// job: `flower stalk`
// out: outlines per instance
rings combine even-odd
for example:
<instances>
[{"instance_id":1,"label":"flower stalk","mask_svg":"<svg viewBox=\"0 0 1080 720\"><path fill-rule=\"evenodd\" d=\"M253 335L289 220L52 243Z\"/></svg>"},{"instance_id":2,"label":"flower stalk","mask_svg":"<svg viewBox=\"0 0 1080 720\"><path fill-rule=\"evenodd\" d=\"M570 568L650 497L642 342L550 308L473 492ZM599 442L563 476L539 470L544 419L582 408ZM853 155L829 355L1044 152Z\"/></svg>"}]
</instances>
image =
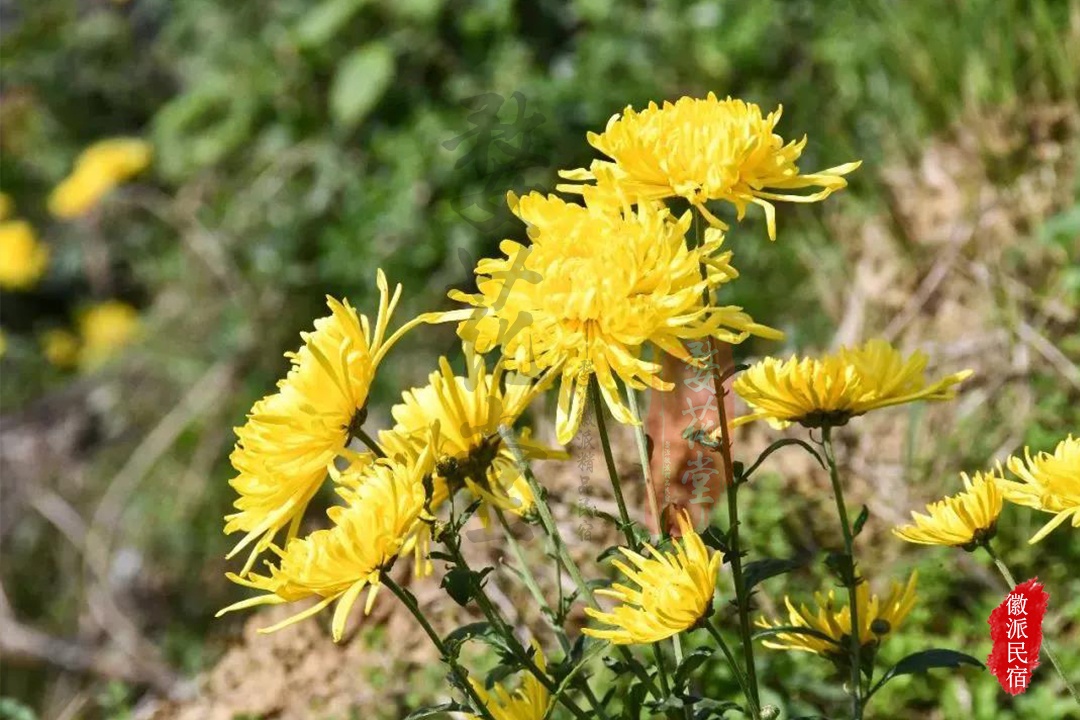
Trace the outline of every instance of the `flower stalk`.
<instances>
[{"instance_id":1,"label":"flower stalk","mask_svg":"<svg viewBox=\"0 0 1080 720\"><path fill-rule=\"evenodd\" d=\"M829 471L844 542L847 567L840 573L848 594L851 626L850 639L850 677L853 720L860 720L862 716L861 649L861 636L858 614L857 587L858 579L854 561L854 536L847 512L831 437L831 427L827 425L822 428L822 443Z\"/></svg>"}]
</instances>

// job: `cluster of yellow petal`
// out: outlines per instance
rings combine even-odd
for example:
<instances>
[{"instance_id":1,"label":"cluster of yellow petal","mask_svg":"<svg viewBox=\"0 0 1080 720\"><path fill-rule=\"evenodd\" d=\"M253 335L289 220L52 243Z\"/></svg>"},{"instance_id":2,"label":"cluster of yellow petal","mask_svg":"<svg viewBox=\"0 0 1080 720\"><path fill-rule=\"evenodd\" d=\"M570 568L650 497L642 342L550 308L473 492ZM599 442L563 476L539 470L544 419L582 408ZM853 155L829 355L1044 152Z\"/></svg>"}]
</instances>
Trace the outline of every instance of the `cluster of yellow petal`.
<instances>
[{"instance_id":1,"label":"cluster of yellow petal","mask_svg":"<svg viewBox=\"0 0 1080 720\"><path fill-rule=\"evenodd\" d=\"M485 502L480 514L486 523L491 506L523 516L534 511L535 499L512 454L503 444L499 432L500 426L513 427L532 399L549 387L551 374L537 382L517 374L507 374L501 362L489 373L483 358L475 355L467 345L465 351L467 375L455 375L446 357L440 358L438 371L431 373L428 385L403 392L401 403L390 410L396 425L379 435L380 444L390 456L416 457L424 448L431 448L434 454L433 495L431 505L433 509L461 486L465 486ZM567 458L566 454L532 442L526 427L522 432L520 444L525 456L531 459Z\"/></svg>"},{"instance_id":2,"label":"cluster of yellow petal","mask_svg":"<svg viewBox=\"0 0 1080 720\"><path fill-rule=\"evenodd\" d=\"M961 473L964 491L927 506L925 514L912 512L913 524L894 528L894 534L909 542L921 544L965 547L990 539L1003 506L1003 498L995 476L976 473L973 480L967 474Z\"/></svg>"},{"instance_id":3,"label":"cluster of yellow petal","mask_svg":"<svg viewBox=\"0 0 1080 720\"><path fill-rule=\"evenodd\" d=\"M831 590L827 593L815 593L816 610L812 610L804 604L796 608L789 598L785 597L785 604L788 610L788 620L768 620L762 616L756 623L760 628L769 629L787 627L806 628L816 634L792 633L780 633L763 641L763 645L773 649L805 651L833 658L846 658L848 650L846 645L853 632L847 596L838 598L835 591ZM916 599L917 572L913 572L905 586L894 581L888 596L882 601L876 594L872 595L866 582L861 583L856 590L857 609L859 622L858 635L861 646L876 646L897 628L913 607Z\"/></svg>"},{"instance_id":4,"label":"cluster of yellow petal","mask_svg":"<svg viewBox=\"0 0 1080 720\"><path fill-rule=\"evenodd\" d=\"M235 430L239 439L230 458L237 475L230 483L240 495L234 504L238 511L227 517L226 533L241 531L246 533L228 557L256 542L243 572L249 570L257 554L269 546L277 532L288 525L288 537L293 537L306 507L328 473L328 465L345 450L352 425L364 409L376 368L397 339L420 320L409 322L390 337L386 336L389 321L401 294L400 284L390 298L386 278L380 269L377 279L381 302L374 327L348 303L328 298L331 314L315 321L313 332L302 333L303 345L296 352L287 354L292 365L286 377L278 383L278 391L256 402L245 425Z\"/></svg>"},{"instance_id":5,"label":"cluster of yellow petal","mask_svg":"<svg viewBox=\"0 0 1080 720\"><path fill-rule=\"evenodd\" d=\"M1057 445L1053 453L1042 452L1033 457L1029 448L1025 448L1024 458L1013 456L1008 459L1007 466L1020 480L1014 481L999 477L998 483L1006 499L1017 504L1054 514L1053 518L1030 539L1030 543L1036 543L1043 539L1055 528L1070 518L1072 527L1080 527L1080 438L1074 439L1071 434Z\"/></svg>"},{"instance_id":6,"label":"cluster of yellow petal","mask_svg":"<svg viewBox=\"0 0 1080 720\"><path fill-rule=\"evenodd\" d=\"M518 689L509 692L502 683L497 683L489 692L483 684L470 676L469 681L481 702L495 720L544 720L550 703L550 693L536 677L529 673L524 676ZM541 672L547 672L546 660L539 646L534 640L532 644L535 649L534 663ZM466 716L478 720L482 716L474 715Z\"/></svg>"},{"instance_id":7,"label":"cluster of yellow petal","mask_svg":"<svg viewBox=\"0 0 1080 720\"><path fill-rule=\"evenodd\" d=\"M643 348L648 344L693 363L681 341L711 336L736 344L752 334L776 338L782 334L755 322L738 307L703 305L702 296L738 275L729 263L731 253L719 253L724 235L710 228L700 246L689 250L685 238L691 222L690 212L673 221L669 209L654 202L640 202L635 211L627 208L617 212L595 204L573 205L555 196L533 193L520 199L510 194L511 210L529 226L530 246L507 240L500 246L506 258L481 260L476 269L479 294L471 295L455 291L450 296L474 307L442 314L441 320L461 320L457 333L483 354L500 345L506 368L531 376L551 370L561 374L557 419L558 442L569 443L580 425L588 381L595 375L608 407L619 422L634 423L633 415L621 399L616 377L632 388L670 390L673 386L659 378L660 365L641 359ZM704 279L699 267L709 268Z\"/></svg>"},{"instance_id":8,"label":"cluster of yellow petal","mask_svg":"<svg viewBox=\"0 0 1080 720\"><path fill-rule=\"evenodd\" d=\"M422 477L430 470L430 453L426 452L409 464L383 459L376 460L366 467L363 480L358 485L352 503L345 507L333 507L328 512L333 527L313 532L305 538L292 538L283 550L270 546L280 557L279 564L270 566L269 574L228 575L232 581L267 593L237 603L221 610L218 614L259 605L289 603L315 596L322 599L315 605L261 632L273 632L315 614L337 600L332 623L332 634L335 641L340 640L350 610L364 588L369 588L364 611L369 613L380 584L380 574L401 554L408 552L416 536L415 526L426 521L424 515L425 493Z\"/></svg>"},{"instance_id":9,"label":"cluster of yellow petal","mask_svg":"<svg viewBox=\"0 0 1080 720\"><path fill-rule=\"evenodd\" d=\"M632 563L633 569L617 559L612 563L624 576L637 585L637 590L619 582L596 593L617 599L621 603L609 613L586 607L588 616L613 627L607 629L585 628L583 634L609 640L616 644L654 643L691 628L708 615L711 610L721 555L707 548L695 530L688 514L684 512L678 519L683 537L673 541L674 552L660 552L649 545L644 546L651 559L622 546L619 550Z\"/></svg>"},{"instance_id":10,"label":"cluster of yellow petal","mask_svg":"<svg viewBox=\"0 0 1080 720\"><path fill-rule=\"evenodd\" d=\"M786 361L768 357L744 371L733 384L733 389L754 410L751 414L735 419L737 425L763 418L773 426L783 427L796 422L808 427L841 426L851 418L875 409L917 401L943 401L955 397L955 386L973 373L969 370L958 372L931 383L925 378L926 354L917 351L907 358L885 341L876 338L855 349L841 348L838 353L818 359L792 357Z\"/></svg>"},{"instance_id":11,"label":"cluster of yellow petal","mask_svg":"<svg viewBox=\"0 0 1080 720\"><path fill-rule=\"evenodd\" d=\"M152 149L149 143L140 139L130 138L113 138L98 142L84 150L76 160L73 171L53 190L48 202L50 212L57 217L68 219L83 215L95 207L101 199L121 183L145 169L151 161Z\"/></svg>"},{"instance_id":12,"label":"cluster of yellow petal","mask_svg":"<svg viewBox=\"0 0 1080 720\"><path fill-rule=\"evenodd\" d=\"M33 287L45 272L49 259L49 248L39 241L32 226L23 220L0 221L0 288L7 290L23 290Z\"/></svg>"},{"instance_id":13,"label":"cluster of yellow petal","mask_svg":"<svg viewBox=\"0 0 1080 720\"><path fill-rule=\"evenodd\" d=\"M560 172L564 178L576 181L595 181L602 192L617 190L635 202L681 197L693 204L714 226L725 227L705 206L710 199L733 203L741 221L749 204L754 203L765 209L769 238L776 240L775 211L769 200L808 203L820 201L848 184L843 176L858 168L861 162L853 162L811 174L801 174L797 164L807 139L786 143L775 131L782 107L764 117L759 106L736 99L720 100L711 92L705 99L685 97L658 106L655 102L639 113L630 107L611 117L603 133L588 133L588 142L612 161L594 160L589 168ZM819 187L818 192L802 195L770 191ZM557 189L566 192L582 192L582 185L560 185Z\"/></svg>"}]
</instances>

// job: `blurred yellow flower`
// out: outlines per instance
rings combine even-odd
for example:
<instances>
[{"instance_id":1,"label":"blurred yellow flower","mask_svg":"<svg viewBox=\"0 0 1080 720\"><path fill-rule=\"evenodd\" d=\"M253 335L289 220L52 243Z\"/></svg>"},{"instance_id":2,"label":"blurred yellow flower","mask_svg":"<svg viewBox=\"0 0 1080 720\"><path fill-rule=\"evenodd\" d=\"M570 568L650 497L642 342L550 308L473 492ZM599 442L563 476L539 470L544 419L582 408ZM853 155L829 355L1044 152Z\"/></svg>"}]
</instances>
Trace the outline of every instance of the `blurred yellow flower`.
<instances>
[{"instance_id":1,"label":"blurred yellow flower","mask_svg":"<svg viewBox=\"0 0 1080 720\"><path fill-rule=\"evenodd\" d=\"M50 212L56 217L70 219L83 215L95 207L101 199L121 183L145 169L151 161L152 147L147 141L133 138L114 138L98 142L83 151L77 159L71 174L61 181L49 196L48 205Z\"/></svg>"},{"instance_id":2,"label":"blurred yellow flower","mask_svg":"<svg viewBox=\"0 0 1080 720\"><path fill-rule=\"evenodd\" d=\"M509 450L503 445L499 431L501 424L512 428L532 399L549 385L548 380L534 383L527 378L514 375L507 376L501 363L489 374L484 360L466 348L467 375L456 376L445 357L439 359L439 370L430 374L428 386L403 392L402 403L394 406L391 412L396 423L391 430L380 433L380 443L389 455L416 455L425 447L432 447L435 463L433 509L460 487L466 487L485 502L480 515L487 523L487 506L494 506L525 517L535 509L535 498ZM531 442L527 428L522 434L521 448L528 459L567 458L566 454Z\"/></svg>"},{"instance_id":3,"label":"blurred yellow flower","mask_svg":"<svg viewBox=\"0 0 1080 720\"><path fill-rule=\"evenodd\" d=\"M691 628L711 612L716 581L721 561L720 554L707 548L693 527L688 514L684 512L678 519L683 537L673 541L674 551L661 553L649 545L644 546L652 558L647 558L624 547L618 548L633 565L633 569L616 559L612 564L639 588L635 589L617 582L609 589L599 589L596 593L612 597L622 602L609 613L590 608L585 610L590 617L613 627L608 629L584 628L583 633L589 636L609 640L616 644L647 644L659 641Z\"/></svg>"},{"instance_id":4,"label":"blurred yellow flower","mask_svg":"<svg viewBox=\"0 0 1080 720\"><path fill-rule=\"evenodd\" d=\"M926 506L927 514L912 512L913 524L895 528L892 533L904 540L917 544L971 547L993 536L995 526L1003 505L1002 494L993 475L976 474L973 481L966 473L961 473L965 491Z\"/></svg>"},{"instance_id":5,"label":"blurred yellow flower","mask_svg":"<svg viewBox=\"0 0 1080 720\"><path fill-rule=\"evenodd\" d=\"M712 92L705 99L685 97L659 106L654 102L639 113L628 107L610 119L603 133L588 133L588 142L612 161L594 160L589 168L560 172L561 177L576 181L595 181L601 186L616 187L634 202L682 196L694 206L716 227L727 227L705 208L708 200L722 200L733 204L741 221L749 204L761 205L766 214L769 238L775 239L775 210L769 200L808 203L820 201L848 184L843 176L860 167L861 161L848 163L812 174L800 174L797 162L808 140L785 142L774 130L782 114L782 107L764 117L758 105L730 98L720 101ZM808 195L771 192L811 187L821 189ZM558 191L582 192L582 185L558 185Z\"/></svg>"},{"instance_id":6,"label":"blurred yellow flower","mask_svg":"<svg viewBox=\"0 0 1080 720\"><path fill-rule=\"evenodd\" d=\"M815 593L816 611L801 604L797 610L789 598L785 597L788 619L768 621L763 617L756 622L757 626L766 629L794 626L808 629L827 637L821 637L800 633L780 633L762 641L764 646L773 649L812 652L844 663L848 658L848 644L852 631L849 603L844 591L838 598L836 590L830 590L827 594ZM857 586L856 596L859 624L858 638L862 647L876 647L895 631L913 607L916 599L917 572L913 572L905 586L894 581L889 594L882 602L876 594L871 596L868 584L864 581Z\"/></svg>"},{"instance_id":7,"label":"blurred yellow flower","mask_svg":"<svg viewBox=\"0 0 1080 720\"><path fill-rule=\"evenodd\" d=\"M21 220L0 222L0 288L11 290L24 290L33 287L45 272L49 258L49 248L38 240L32 227L28 222Z\"/></svg>"},{"instance_id":8,"label":"blurred yellow flower","mask_svg":"<svg viewBox=\"0 0 1080 720\"><path fill-rule=\"evenodd\" d=\"M7 349L7 337L5 332L0 328L0 358L2 358L6 355Z\"/></svg>"},{"instance_id":9,"label":"blurred yellow flower","mask_svg":"<svg viewBox=\"0 0 1080 720\"><path fill-rule=\"evenodd\" d=\"M506 239L500 246L506 258L481 260L475 269L479 293L473 296L455 290L449 295L474 307L441 314L440 320L460 320L458 334L483 354L500 345L506 368L531 376L548 371L561 373L557 418L557 438L562 445L571 441L581 423L588 381L595 375L608 407L619 422L633 423L633 415L621 399L616 377L633 389L671 390L674 385L659 378L660 364L643 360L640 355L648 344L695 364L681 341L710 336L736 344L752 334L781 338L781 333L756 323L736 306L702 306L702 291L714 290L738 275L729 263L730 252L719 253L724 235L709 227L701 246L687 250L685 236L692 220L689 211L675 221L664 206L650 202L616 212L596 204L573 205L557 197L533 193L522 198L509 194L510 209L527 224L531 246ZM701 279L700 263L708 267L707 279Z\"/></svg>"},{"instance_id":10,"label":"blurred yellow flower","mask_svg":"<svg viewBox=\"0 0 1080 720\"><path fill-rule=\"evenodd\" d=\"M313 332L301 333L304 344L295 352L286 354L292 364L286 378L278 382L278 391L256 402L245 425L236 429L238 440L230 459L238 474L230 483L240 496L233 504L239 512L226 516L225 534L241 531L246 534L226 557L232 557L254 541L255 545L242 572L247 573L258 554L269 546L277 532L288 525L288 538L293 537L307 505L326 477L328 465L345 451L353 427L362 422L373 375L388 351L407 330L419 323L419 319L408 322L388 338L387 327L402 292L398 284L391 298L385 276L380 269L377 274L380 302L374 327L348 303L328 298L331 315L315 320Z\"/></svg>"},{"instance_id":11,"label":"blurred yellow flower","mask_svg":"<svg viewBox=\"0 0 1080 720\"><path fill-rule=\"evenodd\" d=\"M81 368L91 370L103 364L135 339L140 325L138 312L135 308L121 301L111 300L96 304L84 310L78 318L78 327L81 344L79 363Z\"/></svg>"},{"instance_id":12,"label":"blurred yellow flower","mask_svg":"<svg viewBox=\"0 0 1080 720\"><path fill-rule=\"evenodd\" d=\"M489 692L483 684L470 676L469 681L481 701L495 720L544 720L550 701L550 694L540 681L530 672L525 671L519 688L511 692L502 683L496 683ZM535 651L534 663L541 672L547 671L546 660L539 645L533 640ZM480 715L466 715L470 719L479 720Z\"/></svg>"},{"instance_id":13,"label":"blurred yellow flower","mask_svg":"<svg viewBox=\"0 0 1080 720\"><path fill-rule=\"evenodd\" d=\"M1080 527L1080 438L1074 439L1071 434L1057 445L1053 453L1042 452L1032 457L1029 448L1025 448L1023 459L1014 455L1007 460L1008 469L1021 479L1016 481L999 478L998 483L1006 499L1011 502L1045 512L1054 513L1054 517L1031 538L1029 543L1034 544L1046 537L1052 530L1070 518L1072 527Z\"/></svg>"},{"instance_id":14,"label":"blurred yellow flower","mask_svg":"<svg viewBox=\"0 0 1080 720\"><path fill-rule=\"evenodd\" d=\"M246 576L228 573L229 580L267 593L231 605L219 611L218 615L255 606L289 603L312 597L322 598L318 603L271 627L259 631L266 633L273 632L311 616L337 601L331 626L334 642L341 640L349 612L364 588L369 588L363 612L369 613L381 584L380 573L391 565L397 556L410 550L409 542L416 524L422 522L425 497L422 478L430 468L430 454L425 452L417 461L408 465L380 459L371 463L352 503L346 507L333 507L327 512L334 526L319 530L302 539L290 539L284 550L271 546L280 559L277 565L269 565L269 575L251 573Z\"/></svg>"},{"instance_id":15,"label":"blurred yellow flower","mask_svg":"<svg viewBox=\"0 0 1080 720\"><path fill-rule=\"evenodd\" d=\"M70 330L59 328L52 328L42 333L39 339L43 354L48 362L55 367L62 369L70 369L78 363L80 348L79 339Z\"/></svg>"},{"instance_id":16,"label":"blurred yellow flower","mask_svg":"<svg viewBox=\"0 0 1080 720\"><path fill-rule=\"evenodd\" d=\"M949 375L929 384L924 373L928 357L918 350L906 359L885 340L875 339L858 348L841 348L838 353L818 359L791 357L787 362L768 357L741 373L732 388L754 410L751 414L735 419L735 426L763 418L776 427L785 427L794 421L807 427L842 426L851 418L876 409L917 401L940 401L952 399L956 393L954 386L971 375L971 369Z\"/></svg>"}]
</instances>

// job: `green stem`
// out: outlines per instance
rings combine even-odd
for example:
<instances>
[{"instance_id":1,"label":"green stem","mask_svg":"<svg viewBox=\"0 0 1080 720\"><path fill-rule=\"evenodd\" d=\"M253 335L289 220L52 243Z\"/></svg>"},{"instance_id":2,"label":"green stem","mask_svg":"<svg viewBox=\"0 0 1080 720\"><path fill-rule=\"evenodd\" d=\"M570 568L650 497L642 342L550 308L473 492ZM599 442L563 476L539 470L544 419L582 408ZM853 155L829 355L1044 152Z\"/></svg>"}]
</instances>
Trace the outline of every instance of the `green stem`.
<instances>
[{"instance_id":1,"label":"green stem","mask_svg":"<svg viewBox=\"0 0 1080 720\"><path fill-rule=\"evenodd\" d=\"M720 451L724 466L729 526L728 542L730 549L729 556L736 596L736 601L739 618L739 632L745 658L747 683L750 691L748 698L751 705L752 719L757 720L760 716L760 702L749 613L749 600L745 587L742 569L742 554L740 544L737 493L738 486L735 482L733 458L731 452L731 435L727 417L725 399L727 395L719 366L715 360L718 356L716 340L712 336L708 337L711 372L717 407L721 444ZM697 247L702 243L702 218L696 213L694 217L695 241ZM702 300L706 308L712 304L711 294L707 285L702 292ZM703 281L708 278L708 270L704 264L700 264L700 271Z\"/></svg>"},{"instance_id":2,"label":"green stem","mask_svg":"<svg viewBox=\"0 0 1080 720\"><path fill-rule=\"evenodd\" d=\"M444 538L443 543L458 567L464 569L469 573L472 596L485 617L499 632L505 639L512 654L550 693L558 693L558 686L535 663L517 637L507 621L485 592L480 582L476 580L477 575L472 572L461 551L459 537L448 533ZM589 720L587 715L572 699L565 695L560 695L558 699L580 720Z\"/></svg>"},{"instance_id":3,"label":"green stem","mask_svg":"<svg viewBox=\"0 0 1080 720\"><path fill-rule=\"evenodd\" d=\"M495 720L487 707L483 702L469 681L468 674L449 654L445 645L439 636L421 612L413 597L397 584L387 573L383 571L381 581L409 610L417 620L435 646L444 662L448 664L477 711L485 720Z\"/></svg>"},{"instance_id":4,"label":"green stem","mask_svg":"<svg viewBox=\"0 0 1080 720\"><path fill-rule=\"evenodd\" d=\"M861 667L860 661L861 645L861 636L858 614L857 591L858 580L855 567L853 546L854 538L847 512L831 439L831 428L826 425L823 429L823 437L822 441L842 530L846 554L850 565L850 577L843 577L848 593L851 626L850 639L851 685L853 720L860 720L862 716Z\"/></svg>"},{"instance_id":5,"label":"green stem","mask_svg":"<svg viewBox=\"0 0 1080 720\"><path fill-rule=\"evenodd\" d=\"M706 620L703 624L718 644L742 691L747 700L753 705L754 701L749 690L746 678L729 647L716 627L711 623Z\"/></svg>"},{"instance_id":6,"label":"green stem","mask_svg":"<svg viewBox=\"0 0 1080 720\"><path fill-rule=\"evenodd\" d=\"M500 425L498 431L503 441L526 480L535 499L537 509L543 528L554 544L558 560L570 575L578 590L590 606L596 609L600 607L591 588L585 581L576 563L570 554L563 540L546 501L546 495L536 478L525 458L511 428L505 425ZM653 697L660 698L657 689L647 674L641 671L627 648L619 646L618 651L646 686Z\"/></svg>"},{"instance_id":7,"label":"green stem","mask_svg":"<svg viewBox=\"0 0 1080 720\"><path fill-rule=\"evenodd\" d=\"M635 390L628 387L627 392L630 409L636 423L634 427L635 439L638 447L649 508L655 522L657 538L662 531L660 510L657 503L656 493L653 487L646 435L644 426L638 404Z\"/></svg>"},{"instance_id":8,"label":"green stem","mask_svg":"<svg viewBox=\"0 0 1080 720\"><path fill-rule=\"evenodd\" d=\"M636 551L640 549L628 512L619 477L615 464L604 417L604 406L598 382L595 376L590 379L589 390L594 408L598 432L608 472L613 488L620 515L623 531L629 547Z\"/></svg>"},{"instance_id":9,"label":"green stem","mask_svg":"<svg viewBox=\"0 0 1080 720\"><path fill-rule=\"evenodd\" d=\"M1055 655L1050 649L1048 641L1044 638L1041 648L1061 678L1066 688L1076 702L1080 705L1080 696L1062 669ZM999 558L988 540L981 544L991 558L1007 584L1010 591L1014 589L1018 584L1007 567Z\"/></svg>"},{"instance_id":10,"label":"green stem","mask_svg":"<svg viewBox=\"0 0 1080 720\"><path fill-rule=\"evenodd\" d=\"M564 629L556 623L549 605L541 592L539 584L532 571L517 540L514 536L502 508L494 507L495 511L512 551L520 566L520 572L525 584L554 633L564 654L569 654L571 646ZM590 705L602 720L607 720L607 716L588 683L587 679L582 678L578 685L583 692Z\"/></svg>"},{"instance_id":11,"label":"green stem","mask_svg":"<svg viewBox=\"0 0 1080 720\"><path fill-rule=\"evenodd\" d=\"M375 454L379 458L385 458L386 456L384 452L378 444L361 428L357 427L352 429L353 435L357 438Z\"/></svg>"}]
</instances>

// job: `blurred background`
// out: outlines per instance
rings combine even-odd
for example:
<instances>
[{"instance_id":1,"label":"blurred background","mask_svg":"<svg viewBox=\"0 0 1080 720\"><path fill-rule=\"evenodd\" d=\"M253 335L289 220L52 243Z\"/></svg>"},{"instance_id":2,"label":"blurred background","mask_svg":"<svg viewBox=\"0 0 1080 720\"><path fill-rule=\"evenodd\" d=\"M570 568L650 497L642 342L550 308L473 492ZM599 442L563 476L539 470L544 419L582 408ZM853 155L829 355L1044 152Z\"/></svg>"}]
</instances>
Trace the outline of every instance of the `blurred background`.
<instances>
[{"instance_id":1,"label":"blurred background","mask_svg":"<svg viewBox=\"0 0 1080 720\"><path fill-rule=\"evenodd\" d=\"M1080 3L1075 0L823 1L387 0L113 0L0 0L0 328L0 718L395 718L446 693L439 668L423 652L386 653L381 625L367 622L344 648L333 647L317 622L255 641L241 619L212 620L214 612L240 596L224 578L232 428L287 369L283 354L324 310L327 292L373 312L377 266L405 287L400 317L449 306L447 288L471 288L471 268L505 237L524 237L502 200L506 190L554 189L557 169L585 166L594 155L584 137L625 106L716 91L785 110L778 131L788 139L811 137L800 166L811 171L861 158L849 189L818 206L778 208L779 241L769 244L761 215L754 213L728 237L741 275L727 299L789 334L785 347L747 343L736 356L811 350L880 336L929 353L937 371L972 367L978 375L956 403L868 417L844 437L852 503L872 511L860 552L876 589L918 567L921 604L883 652L890 659L930 646L988 654L987 616L1004 594L986 559L951 550L904 547L887 532L913 509L959 488L958 471L980 469L1027 444L1041 451L1080 427ZM967 672L897 680L876 698L876 718L1075 718L1055 677L1040 670L1028 694L1008 699L988 673ZM792 457L777 461L746 496L752 553L776 556L815 550L835 542L826 480ZM998 548L1019 578L1040 576L1052 597L1046 628L1067 668L1080 675L1080 542L1066 526L1032 549L1025 541L1047 518L1009 506L1002 517ZM794 715L836 712L839 690L818 661L762 651L763 677L794 679L765 693ZM452 327L415 331L381 371L372 405L382 418L402 387L423 383L438 354L454 352ZM827 583L818 565L764 584L757 602L769 611L789 592L804 602ZM747 455L771 438L763 429L739 436ZM576 477L560 492L553 478L554 499L577 503Z\"/></svg>"}]
</instances>

